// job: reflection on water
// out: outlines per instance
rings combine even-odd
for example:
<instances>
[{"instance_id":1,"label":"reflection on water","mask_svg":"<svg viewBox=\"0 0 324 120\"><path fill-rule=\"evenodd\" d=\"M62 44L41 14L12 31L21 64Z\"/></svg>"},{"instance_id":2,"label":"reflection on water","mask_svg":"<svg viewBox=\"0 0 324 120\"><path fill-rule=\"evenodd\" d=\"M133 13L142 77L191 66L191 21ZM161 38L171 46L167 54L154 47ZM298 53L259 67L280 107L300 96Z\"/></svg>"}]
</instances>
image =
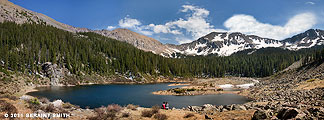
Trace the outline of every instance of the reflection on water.
<instances>
[{"instance_id":1,"label":"reflection on water","mask_svg":"<svg viewBox=\"0 0 324 120\"><path fill-rule=\"evenodd\" d=\"M186 107L190 105L195 105L212 104L216 105L237 104L241 104L245 103L249 101L247 98L234 94L205 95L191 96L167 96L155 95L151 94L151 92L160 90L164 90L172 88L180 87L182 86L169 86L165 83L163 84L156 84L134 85L94 85L84 86L62 87L45 87L39 88L38 87L39 91L28 93L30 95L40 97L45 97L51 100L61 99L65 102L70 102L70 103L78 105L84 109L87 105L91 108L97 108L95 107L105 106L109 104L118 104L123 105L132 104L139 105L145 107L150 107L154 105L160 105L163 101L169 102L170 106L178 108Z\"/></svg>"}]
</instances>

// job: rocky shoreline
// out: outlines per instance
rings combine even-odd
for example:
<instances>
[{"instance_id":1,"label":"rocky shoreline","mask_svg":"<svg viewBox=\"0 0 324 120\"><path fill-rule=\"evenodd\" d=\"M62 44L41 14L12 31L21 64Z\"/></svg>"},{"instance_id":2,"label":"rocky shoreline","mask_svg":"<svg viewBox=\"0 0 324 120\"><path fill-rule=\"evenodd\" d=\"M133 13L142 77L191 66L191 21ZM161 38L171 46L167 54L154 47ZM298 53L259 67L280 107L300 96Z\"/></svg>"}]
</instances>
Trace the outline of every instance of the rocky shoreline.
<instances>
[{"instance_id":1,"label":"rocky shoreline","mask_svg":"<svg viewBox=\"0 0 324 120\"><path fill-rule=\"evenodd\" d=\"M193 111L205 115L205 118L216 119L218 114L222 113L235 112L250 111L254 114L250 118L254 120L265 119L284 119L317 120L324 119L324 64L316 66L306 66L292 69L284 71L272 76L260 79L258 80L261 81L250 88L242 90L236 94L248 97L254 101L239 105L234 104L232 105L224 105L218 106L207 104L200 106L189 106L184 110ZM230 118L233 119L233 116Z\"/></svg>"},{"instance_id":2,"label":"rocky shoreline","mask_svg":"<svg viewBox=\"0 0 324 120\"><path fill-rule=\"evenodd\" d=\"M162 111L163 114L170 117L178 117L178 119L188 119L184 117L179 117L173 114L175 112L184 116L188 116L183 113L194 114L195 118L208 119L256 119L316 119L324 119L324 73L324 64L311 68L299 68L298 70L294 69L288 70L266 78L258 79L259 82L255 82L255 86L250 86L250 88L238 91L221 91L226 88L220 88L219 85L223 85L230 84L236 86L253 82L255 80L251 78L227 78L205 79L196 79L190 82L190 85L186 84L172 84L182 86L183 85L179 91L186 90L181 95L218 94L232 92L239 95L245 96L252 99L252 101L244 104L236 105L238 104L216 106L214 105L206 104L202 106L188 106L187 108L179 109L174 109L166 111ZM87 119L96 115L95 109L84 109L74 106L73 109L61 109L61 107L54 108L57 110L62 110L66 112L75 113L68 119ZM32 113L36 112L40 113L46 111L32 111L28 108L23 107L19 104L30 104L27 102L34 99L32 98L27 100L21 99L11 100L5 97L0 99L13 105L18 109L26 110ZM123 107L124 112L118 113L119 119L130 119L122 117L125 111L131 113L131 118L142 119L147 117L140 116L142 112L151 108L135 108L141 110L135 111ZM25 85L20 88L19 94L14 94L20 96L32 91L35 91L35 85L28 86ZM159 94L170 95L170 92L166 93L157 93ZM54 102L45 103L44 105L48 106ZM126 82L116 82L116 84L123 84ZM62 105L66 103L59 101ZM173 95L179 95L179 93L178 93ZM209 89L211 92L208 93Z\"/></svg>"},{"instance_id":3,"label":"rocky shoreline","mask_svg":"<svg viewBox=\"0 0 324 120\"><path fill-rule=\"evenodd\" d=\"M228 77L226 78L203 79L198 79L194 81L183 84L184 83L175 84L171 84L172 86L176 85L177 86L181 86L181 87L158 91L152 92L152 94L159 95L167 95L184 96L205 95L226 94L237 94L243 89L245 89L253 85L258 82L258 81L252 78L236 77Z\"/></svg>"}]
</instances>

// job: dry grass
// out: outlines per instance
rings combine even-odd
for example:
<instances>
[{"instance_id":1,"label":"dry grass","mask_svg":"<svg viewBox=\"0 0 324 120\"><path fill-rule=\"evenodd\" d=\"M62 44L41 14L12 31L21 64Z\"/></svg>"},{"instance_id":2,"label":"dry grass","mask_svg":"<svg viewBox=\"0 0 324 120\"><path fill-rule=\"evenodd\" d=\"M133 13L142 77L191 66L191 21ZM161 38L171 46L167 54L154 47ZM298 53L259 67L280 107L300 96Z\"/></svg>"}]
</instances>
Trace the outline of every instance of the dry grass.
<instances>
[{"instance_id":1,"label":"dry grass","mask_svg":"<svg viewBox=\"0 0 324 120\"><path fill-rule=\"evenodd\" d=\"M192 113L188 113L186 114L185 114L184 118L188 118L196 116Z\"/></svg>"},{"instance_id":2,"label":"dry grass","mask_svg":"<svg viewBox=\"0 0 324 120\"><path fill-rule=\"evenodd\" d=\"M250 120L252 117L254 113L254 110L234 110L236 111L220 112L213 115L208 115L215 120L226 120L230 119L241 120Z\"/></svg>"},{"instance_id":3,"label":"dry grass","mask_svg":"<svg viewBox=\"0 0 324 120\"><path fill-rule=\"evenodd\" d=\"M161 108L157 105L153 106L152 106L151 110L146 110L142 111L142 117L151 117L155 114L159 113L159 112Z\"/></svg>"},{"instance_id":4,"label":"dry grass","mask_svg":"<svg viewBox=\"0 0 324 120\"><path fill-rule=\"evenodd\" d=\"M115 115L122 110L122 107L116 104L111 104L113 105L109 105L106 107L102 107L94 109L94 111L95 111L97 115L93 117L87 118L90 120L103 120L114 119L118 116Z\"/></svg>"},{"instance_id":5,"label":"dry grass","mask_svg":"<svg viewBox=\"0 0 324 120\"><path fill-rule=\"evenodd\" d=\"M111 104L113 105L108 105L107 107L107 111L110 112L118 112L122 110L122 107L116 104Z\"/></svg>"},{"instance_id":6,"label":"dry grass","mask_svg":"<svg viewBox=\"0 0 324 120\"><path fill-rule=\"evenodd\" d=\"M41 108L41 106L39 100L37 98L33 98L35 99L32 99L27 102L28 104L28 108L29 108L34 111L40 110Z\"/></svg>"},{"instance_id":7,"label":"dry grass","mask_svg":"<svg viewBox=\"0 0 324 120\"><path fill-rule=\"evenodd\" d=\"M45 107L44 112L55 112L56 110L54 105L53 104L49 104Z\"/></svg>"},{"instance_id":8,"label":"dry grass","mask_svg":"<svg viewBox=\"0 0 324 120\"><path fill-rule=\"evenodd\" d=\"M151 110L144 110L143 112L142 110L141 116L144 117L152 117L154 114L155 113Z\"/></svg>"},{"instance_id":9,"label":"dry grass","mask_svg":"<svg viewBox=\"0 0 324 120\"><path fill-rule=\"evenodd\" d=\"M155 105L153 107L152 105L152 109L151 107L153 113L155 114L158 113L161 108L159 107L161 106Z\"/></svg>"},{"instance_id":10,"label":"dry grass","mask_svg":"<svg viewBox=\"0 0 324 120\"><path fill-rule=\"evenodd\" d=\"M323 88L324 86L324 80L315 79L312 79L299 83L297 87L295 88L298 90L306 89L307 90L318 88Z\"/></svg>"},{"instance_id":11,"label":"dry grass","mask_svg":"<svg viewBox=\"0 0 324 120\"><path fill-rule=\"evenodd\" d=\"M123 117L125 118L126 116L126 118L130 116L130 113L126 112L128 113L123 113L122 116Z\"/></svg>"},{"instance_id":12,"label":"dry grass","mask_svg":"<svg viewBox=\"0 0 324 120\"><path fill-rule=\"evenodd\" d=\"M14 113L18 113L18 112L17 108L13 105L3 100L0 100L0 112L4 112L8 114ZM3 116L2 116L1 115L0 119L4 119L2 118L1 117L5 117ZM13 119L12 117L11 119Z\"/></svg>"},{"instance_id":13,"label":"dry grass","mask_svg":"<svg viewBox=\"0 0 324 120\"><path fill-rule=\"evenodd\" d=\"M50 102L48 99L43 97L44 98L40 98L39 101L42 103L46 104Z\"/></svg>"},{"instance_id":14,"label":"dry grass","mask_svg":"<svg viewBox=\"0 0 324 120\"><path fill-rule=\"evenodd\" d=\"M158 120L164 120L168 119L167 115L160 113L158 113L154 115L154 118Z\"/></svg>"},{"instance_id":15,"label":"dry grass","mask_svg":"<svg viewBox=\"0 0 324 120\"><path fill-rule=\"evenodd\" d=\"M73 108L73 105L69 103L64 103L62 106L63 108L68 109Z\"/></svg>"},{"instance_id":16,"label":"dry grass","mask_svg":"<svg viewBox=\"0 0 324 120\"><path fill-rule=\"evenodd\" d=\"M125 107L128 109L133 110L138 110L136 109L140 106L137 105L129 104Z\"/></svg>"},{"instance_id":17,"label":"dry grass","mask_svg":"<svg viewBox=\"0 0 324 120\"><path fill-rule=\"evenodd\" d=\"M0 98L7 98L11 100L17 100L19 99L15 96L7 94L3 95L1 95Z\"/></svg>"}]
</instances>

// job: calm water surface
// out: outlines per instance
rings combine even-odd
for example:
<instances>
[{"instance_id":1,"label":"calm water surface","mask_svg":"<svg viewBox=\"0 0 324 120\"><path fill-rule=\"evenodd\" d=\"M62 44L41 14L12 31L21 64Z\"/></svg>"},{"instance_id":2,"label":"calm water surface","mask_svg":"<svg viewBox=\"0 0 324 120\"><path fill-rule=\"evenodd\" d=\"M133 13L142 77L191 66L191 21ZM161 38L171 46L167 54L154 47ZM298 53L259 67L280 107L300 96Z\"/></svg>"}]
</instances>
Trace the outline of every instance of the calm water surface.
<instances>
[{"instance_id":1,"label":"calm water surface","mask_svg":"<svg viewBox=\"0 0 324 120\"><path fill-rule=\"evenodd\" d=\"M204 95L192 96L169 96L154 95L150 93L159 90L164 90L172 88L180 87L182 86L168 86L169 84L165 83L163 84L156 84L134 85L94 85L84 86L62 87L49 87L39 88L38 87L39 91L28 93L30 95L38 97L45 97L51 100L61 99L65 102L69 102L73 104L78 105L83 108L87 107L94 108L111 104L116 104L123 105L132 104L139 105L143 107L150 107L154 105L159 105L165 101L169 102L171 108L174 107L179 108L186 107L190 105L198 105L209 104L218 105L237 104L241 104L245 103L249 101L247 98L234 94Z\"/></svg>"}]
</instances>

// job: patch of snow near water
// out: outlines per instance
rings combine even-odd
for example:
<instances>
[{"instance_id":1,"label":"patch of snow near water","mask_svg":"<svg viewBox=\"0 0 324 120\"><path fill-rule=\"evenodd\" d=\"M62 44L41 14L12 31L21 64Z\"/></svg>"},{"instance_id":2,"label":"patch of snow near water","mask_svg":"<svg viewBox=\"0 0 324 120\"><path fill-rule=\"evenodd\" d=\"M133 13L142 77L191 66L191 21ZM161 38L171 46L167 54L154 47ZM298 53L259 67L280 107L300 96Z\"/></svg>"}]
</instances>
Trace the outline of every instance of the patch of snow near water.
<instances>
[{"instance_id":1,"label":"patch of snow near water","mask_svg":"<svg viewBox=\"0 0 324 120\"><path fill-rule=\"evenodd\" d=\"M219 87L224 89L227 88L231 88L235 87L247 89L248 88L255 85L255 83L259 83L259 81L257 80L251 80L254 82L252 83L243 84L239 85L235 85L229 84L219 85Z\"/></svg>"},{"instance_id":2,"label":"patch of snow near water","mask_svg":"<svg viewBox=\"0 0 324 120\"><path fill-rule=\"evenodd\" d=\"M225 84L223 85L219 85L220 88L231 88L235 86L231 84Z\"/></svg>"},{"instance_id":3,"label":"patch of snow near water","mask_svg":"<svg viewBox=\"0 0 324 120\"><path fill-rule=\"evenodd\" d=\"M246 89L252 86L254 86L254 83L247 83L249 84L236 85L236 87L241 88L245 88Z\"/></svg>"}]
</instances>

